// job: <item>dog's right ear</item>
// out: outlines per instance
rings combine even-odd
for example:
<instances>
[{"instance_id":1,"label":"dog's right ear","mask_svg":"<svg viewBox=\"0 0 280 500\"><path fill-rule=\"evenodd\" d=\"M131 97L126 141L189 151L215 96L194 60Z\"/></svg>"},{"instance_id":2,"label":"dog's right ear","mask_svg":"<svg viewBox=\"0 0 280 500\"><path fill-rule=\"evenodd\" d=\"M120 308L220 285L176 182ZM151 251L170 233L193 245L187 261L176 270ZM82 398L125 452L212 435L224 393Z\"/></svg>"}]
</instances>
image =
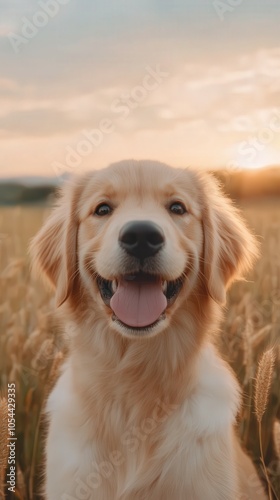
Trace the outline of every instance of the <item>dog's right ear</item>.
<instances>
[{"instance_id":1,"label":"dog's right ear","mask_svg":"<svg viewBox=\"0 0 280 500\"><path fill-rule=\"evenodd\" d=\"M213 177L208 175L204 180L204 202L203 219L204 241L203 272L209 294L217 303L224 304L226 300L226 290L233 280L242 278L251 267L258 255L258 245L256 239L248 229L239 212L234 206L232 202L223 194L217 182Z\"/></svg>"},{"instance_id":2,"label":"dog's right ear","mask_svg":"<svg viewBox=\"0 0 280 500\"><path fill-rule=\"evenodd\" d=\"M73 187L69 185L63 191L59 204L53 211L42 228L32 241L30 249L32 265L37 271L41 272L56 289L56 303L58 307L64 303L69 296L71 292L77 267L77 242L78 220L75 208L75 191Z\"/></svg>"}]
</instances>

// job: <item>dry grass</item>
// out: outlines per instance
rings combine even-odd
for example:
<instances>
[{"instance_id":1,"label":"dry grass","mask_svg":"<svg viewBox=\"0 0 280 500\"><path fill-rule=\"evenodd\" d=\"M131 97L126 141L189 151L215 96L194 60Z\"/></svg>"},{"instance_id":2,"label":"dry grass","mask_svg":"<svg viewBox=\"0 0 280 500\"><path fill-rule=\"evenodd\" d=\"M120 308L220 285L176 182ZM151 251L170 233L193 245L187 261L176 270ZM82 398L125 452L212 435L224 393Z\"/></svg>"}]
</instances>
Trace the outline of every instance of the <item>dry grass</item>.
<instances>
[{"instance_id":1,"label":"dry grass","mask_svg":"<svg viewBox=\"0 0 280 500\"><path fill-rule=\"evenodd\" d=\"M263 353L259 362L257 372L256 378L255 393L254 397L256 417L258 422L259 437L261 461L263 469L266 479L268 489L269 499L272 500L272 487L267 468L265 463L263 450L262 427L262 420L265 412L267 408L270 392L272 380L275 361L275 353L273 348L272 348Z\"/></svg>"},{"instance_id":2,"label":"dry grass","mask_svg":"<svg viewBox=\"0 0 280 500\"><path fill-rule=\"evenodd\" d=\"M17 208L0 209L0 255L1 259L0 278L1 285L0 290L0 391L5 394L8 382L15 382L17 403L16 415L17 427L17 494L6 497L27 500L39 499L39 485L41 480L44 433L44 424L42 413L45 398L54 382L60 364L64 355L64 348L53 315L54 306L52 297L30 275L26 252L28 242L41 225L47 211L41 207ZM229 295L228 305L220 337L220 349L233 368L244 390L244 401L239 420L238 429L243 444L259 467L260 475L265 479L266 470L272 487L280 498L280 479L279 435L280 407L279 368L280 308L280 202L259 202L258 204L248 203L243 206L244 212L250 224L261 237L262 257L252 273L249 281L235 284ZM257 397L260 405L262 448L266 469L262 468L258 424L253 403L257 367L263 353L273 347L276 356L275 367L271 374L271 390L258 389ZM265 395L265 402L261 399Z\"/></svg>"},{"instance_id":3,"label":"dry grass","mask_svg":"<svg viewBox=\"0 0 280 500\"><path fill-rule=\"evenodd\" d=\"M1 328L0 341L0 389L5 394L8 382L15 382L16 388L17 477L17 490L16 495L9 493L8 498L17 498L23 500L41 498L38 494L42 468L43 434L44 423L42 417L42 412L46 396L53 382L54 374L63 355L63 349L53 315L54 306L52 296L45 291L31 276L26 252L29 240L39 228L46 214L44 209L35 207L29 208L16 208L0 209L0 252L2 268L0 270L0 324Z\"/></svg>"},{"instance_id":4,"label":"dry grass","mask_svg":"<svg viewBox=\"0 0 280 500\"><path fill-rule=\"evenodd\" d=\"M274 423L274 427L273 430L275 450L280 465L280 421L278 420L277 419Z\"/></svg>"},{"instance_id":5,"label":"dry grass","mask_svg":"<svg viewBox=\"0 0 280 500\"><path fill-rule=\"evenodd\" d=\"M274 350L275 349L271 348L262 355L258 365L257 373L256 378L255 395L254 399L255 401L255 410L258 423L261 424L264 414L266 410L270 393L271 386L274 368L275 362L275 355Z\"/></svg>"}]
</instances>

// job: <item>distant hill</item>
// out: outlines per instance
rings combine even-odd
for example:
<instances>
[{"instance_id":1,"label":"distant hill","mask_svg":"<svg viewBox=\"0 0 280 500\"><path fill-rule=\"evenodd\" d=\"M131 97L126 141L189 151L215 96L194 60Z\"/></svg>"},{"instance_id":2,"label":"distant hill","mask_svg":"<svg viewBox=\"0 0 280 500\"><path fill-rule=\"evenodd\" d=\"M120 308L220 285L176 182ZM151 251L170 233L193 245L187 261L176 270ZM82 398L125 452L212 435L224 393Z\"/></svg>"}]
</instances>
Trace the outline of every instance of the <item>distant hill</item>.
<instances>
[{"instance_id":1,"label":"distant hill","mask_svg":"<svg viewBox=\"0 0 280 500\"><path fill-rule=\"evenodd\" d=\"M67 175L58 177L36 176L24 176L6 177L0 178L0 185L3 184L21 184L25 186L35 187L38 186L47 185L54 186L61 185L61 183L69 176Z\"/></svg>"},{"instance_id":2,"label":"distant hill","mask_svg":"<svg viewBox=\"0 0 280 500\"><path fill-rule=\"evenodd\" d=\"M43 202L52 194L54 193L56 187L52 185L41 185L27 186L22 184L10 182L0 182L0 204L3 205L28 204L28 203Z\"/></svg>"},{"instance_id":3,"label":"distant hill","mask_svg":"<svg viewBox=\"0 0 280 500\"><path fill-rule=\"evenodd\" d=\"M62 185L63 183L69 176L67 173L65 176L57 177L29 176L2 178L0 178L0 205L7 205L41 203L46 201L50 195L52 195L58 187Z\"/></svg>"},{"instance_id":4,"label":"distant hill","mask_svg":"<svg viewBox=\"0 0 280 500\"><path fill-rule=\"evenodd\" d=\"M265 196L276 197L280 197L280 167L272 167L249 171L244 170L237 171L219 170L213 171L214 175L219 179L224 188L224 191L231 197L235 199L242 199L257 198ZM0 205L9 205L35 203L41 203L46 201L64 181L68 176L63 178L33 177L21 177L5 179L0 179Z\"/></svg>"}]
</instances>

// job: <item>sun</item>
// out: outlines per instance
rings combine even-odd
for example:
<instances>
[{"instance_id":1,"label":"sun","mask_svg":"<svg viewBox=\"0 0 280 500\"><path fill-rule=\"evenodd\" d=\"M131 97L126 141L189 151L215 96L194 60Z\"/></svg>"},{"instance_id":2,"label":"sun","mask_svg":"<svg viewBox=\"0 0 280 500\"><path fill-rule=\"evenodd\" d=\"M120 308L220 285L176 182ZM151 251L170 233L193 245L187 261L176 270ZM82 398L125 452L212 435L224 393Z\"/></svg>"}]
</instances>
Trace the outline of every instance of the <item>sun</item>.
<instances>
[{"instance_id":1,"label":"sun","mask_svg":"<svg viewBox=\"0 0 280 500\"><path fill-rule=\"evenodd\" d=\"M234 146L233 150L232 159L232 165L234 165L238 168L248 170L254 170L263 168L280 163L280 151L272 148L266 147L263 145L259 145L259 147L249 146L243 147L244 143L239 143L238 145Z\"/></svg>"}]
</instances>

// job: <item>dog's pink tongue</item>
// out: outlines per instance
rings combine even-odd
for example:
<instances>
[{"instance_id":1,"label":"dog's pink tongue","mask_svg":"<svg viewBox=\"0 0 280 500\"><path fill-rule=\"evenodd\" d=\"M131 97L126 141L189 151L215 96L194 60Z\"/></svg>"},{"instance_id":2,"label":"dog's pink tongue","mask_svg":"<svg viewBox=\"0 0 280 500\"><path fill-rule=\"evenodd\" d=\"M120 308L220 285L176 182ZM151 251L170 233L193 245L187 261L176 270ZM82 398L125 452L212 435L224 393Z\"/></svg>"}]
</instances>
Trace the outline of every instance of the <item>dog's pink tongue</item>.
<instances>
[{"instance_id":1,"label":"dog's pink tongue","mask_svg":"<svg viewBox=\"0 0 280 500\"><path fill-rule=\"evenodd\" d=\"M157 321L161 314L163 313L167 306L167 300L162 290L162 287L160 281L154 282L143 282L120 280L117 290L111 299L110 304L111 307L116 316L125 324L132 327L143 327L148 326Z\"/></svg>"}]
</instances>

